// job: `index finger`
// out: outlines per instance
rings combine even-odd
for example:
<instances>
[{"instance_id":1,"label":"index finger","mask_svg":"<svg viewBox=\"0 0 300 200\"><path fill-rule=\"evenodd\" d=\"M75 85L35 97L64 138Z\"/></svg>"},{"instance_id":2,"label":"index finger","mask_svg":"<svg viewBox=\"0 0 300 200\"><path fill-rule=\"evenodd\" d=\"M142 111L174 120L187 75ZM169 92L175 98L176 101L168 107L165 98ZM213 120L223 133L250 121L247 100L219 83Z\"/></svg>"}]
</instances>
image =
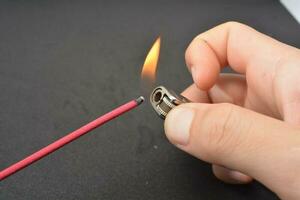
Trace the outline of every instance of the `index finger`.
<instances>
[{"instance_id":1,"label":"index finger","mask_svg":"<svg viewBox=\"0 0 300 200\"><path fill-rule=\"evenodd\" d=\"M253 68L254 75L258 76L264 73L269 73L276 65L282 57L296 51L296 48L291 47L257 31L250 27L236 22L227 22L209 30L197 36L191 43L187 49L185 55L186 63L192 74L195 84L201 89L206 90L212 87L218 78L221 68L228 65L235 71L242 74L250 73L249 69Z\"/></svg>"}]
</instances>

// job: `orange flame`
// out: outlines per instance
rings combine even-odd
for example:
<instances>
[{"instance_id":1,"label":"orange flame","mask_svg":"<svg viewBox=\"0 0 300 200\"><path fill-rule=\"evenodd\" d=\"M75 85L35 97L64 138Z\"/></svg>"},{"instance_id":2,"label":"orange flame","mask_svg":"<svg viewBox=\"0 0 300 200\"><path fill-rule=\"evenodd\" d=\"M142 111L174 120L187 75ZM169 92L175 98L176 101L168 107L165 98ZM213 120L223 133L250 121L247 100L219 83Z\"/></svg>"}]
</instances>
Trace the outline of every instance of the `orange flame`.
<instances>
[{"instance_id":1,"label":"orange flame","mask_svg":"<svg viewBox=\"0 0 300 200\"><path fill-rule=\"evenodd\" d=\"M160 51L160 47L161 39L162 38L158 37L153 45L150 50L145 60L141 74L142 80L150 82L154 82L156 73L157 65L159 57Z\"/></svg>"}]
</instances>

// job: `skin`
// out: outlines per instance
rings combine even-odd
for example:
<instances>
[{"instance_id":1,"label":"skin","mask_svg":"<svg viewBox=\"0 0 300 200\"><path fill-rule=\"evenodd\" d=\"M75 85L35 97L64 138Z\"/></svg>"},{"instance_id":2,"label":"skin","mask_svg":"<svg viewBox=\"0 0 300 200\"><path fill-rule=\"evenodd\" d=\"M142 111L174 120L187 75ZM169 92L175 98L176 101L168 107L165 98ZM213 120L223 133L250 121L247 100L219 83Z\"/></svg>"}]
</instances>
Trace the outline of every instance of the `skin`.
<instances>
[{"instance_id":1,"label":"skin","mask_svg":"<svg viewBox=\"0 0 300 200\"><path fill-rule=\"evenodd\" d=\"M251 182L254 178L273 191L282 199L300 199L300 76L300 49L284 44L245 25L235 22L227 22L198 35L190 44L186 51L185 57L187 65L195 83L185 90L182 94L194 102L180 105L173 109L168 115L165 121L165 132L171 143L186 152L212 164L213 173L220 179L228 183L242 184ZM230 66L239 75L227 74L221 74L220 70L226 66Z\"/></svg>"}]
</instances>

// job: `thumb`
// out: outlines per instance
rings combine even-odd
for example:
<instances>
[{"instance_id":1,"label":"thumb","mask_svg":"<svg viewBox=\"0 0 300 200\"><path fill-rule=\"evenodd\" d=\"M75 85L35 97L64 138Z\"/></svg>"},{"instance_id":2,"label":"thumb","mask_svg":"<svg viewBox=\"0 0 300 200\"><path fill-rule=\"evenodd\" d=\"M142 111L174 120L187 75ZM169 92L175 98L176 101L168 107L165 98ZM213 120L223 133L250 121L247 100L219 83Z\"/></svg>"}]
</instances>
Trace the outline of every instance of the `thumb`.
<instances>
[{"instance_id":1,"label":"thumb","mask_svg":"<svg viewBox=\"0 0 300 200\"><path fill-rule=\"evenodd\" d=\"M175 146L205 161L242 172L256 179L264 184L280 196L285 196L286 188L281 185L285 183L289 185L289 190L294 187L294 191L298 191L299 182L295 181L295 174L300 173L299 167L300 143L299 131L295 128L288 125L283 122L254 112L231 104L211 104L190 103L183 104L173 109L167 116L165 123L165 131L168 138Z\"/></svg>"}]
</instances>

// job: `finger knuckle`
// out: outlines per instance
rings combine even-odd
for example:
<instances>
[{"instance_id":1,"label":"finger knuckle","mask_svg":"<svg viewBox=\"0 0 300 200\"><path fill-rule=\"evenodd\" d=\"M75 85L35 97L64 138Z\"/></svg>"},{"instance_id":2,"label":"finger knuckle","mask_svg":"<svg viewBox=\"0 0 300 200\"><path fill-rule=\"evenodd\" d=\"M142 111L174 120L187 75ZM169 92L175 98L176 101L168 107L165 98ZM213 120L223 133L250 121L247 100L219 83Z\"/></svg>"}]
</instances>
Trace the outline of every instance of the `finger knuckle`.
<instances>
[{"instance_id":1,"label":"finger knuckle","mask_svg":"<svg viewBox=\"0 0 300 200\"><path fill-rule=\"evenodd\" d=\"M247 27L247 25L241 23L236 21L227 21L229 22L225 22L223 25L230 28L240 28Z\"/></svg>"}]
</instances>

